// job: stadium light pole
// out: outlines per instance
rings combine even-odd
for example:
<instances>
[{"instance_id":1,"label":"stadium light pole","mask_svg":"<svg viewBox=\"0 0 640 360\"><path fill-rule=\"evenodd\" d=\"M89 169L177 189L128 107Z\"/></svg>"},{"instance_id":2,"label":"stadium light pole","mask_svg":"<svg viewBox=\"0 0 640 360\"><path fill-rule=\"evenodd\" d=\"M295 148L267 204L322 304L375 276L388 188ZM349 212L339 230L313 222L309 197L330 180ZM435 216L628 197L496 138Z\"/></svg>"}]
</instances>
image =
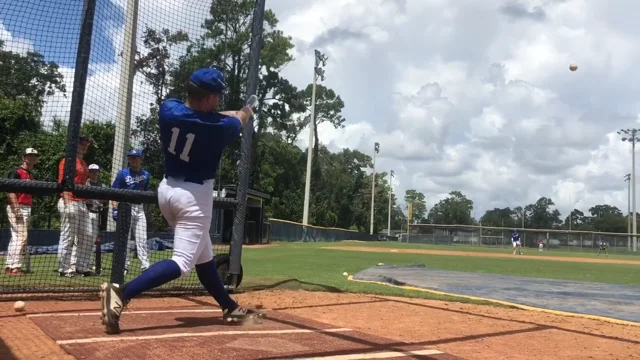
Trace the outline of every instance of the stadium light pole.
<instances>
[{"instance_id":1,"label":"stadium light pole","mask_svg":"<svg viewBox=\"0 0 640 360\"><path fill-rule=\"evenodd\" d=\"M376 176L375 168L375 164L376 154L379 153L379 143L375 141L373 158L372 171L373 169L372 176L372 194L371 205L370 226L370 234L373 235L374 223L374 213L375 191L375 174Z\"/></svg>"},{"instance_id":2,"label":"stadium light pole","mask_svg":"<svg viewBox=\"0 0 640 360\"><path fill-rule=\"evenodd\" d=\"M393 190L392 183L392 179L394 176L394 171L390 169L389 178L389 183L390 189L389 194L388 215L388 229L387 234L390 238L391 234L391 210L392 196Z\"/></svg>"},{"instance_id":3,"label":"stadium light pole","mask_svg":"<svg viewBox=\"0 0 640 360\"><path fill-rule=\"evenodd\" d=\"M325 72L323 68L326 64L328 57L317 50L315 50L315 59L313 75L312 90L311 109L309 127L309 135L306 173L304 202L303 219L303 225L308 225L309 210L310 202L310 184L311 178L312 154L314 143L314 126L316 99L316 84L319 77L321 81L325 81Z\"/></svg>"},{"instance_id":4,"label":"stadium light pole","mask_svg":"<svg viewBox=\"0 0 640 360\"><path fill-rule=\"evenodd\" d=\"M621 129L616 133L627 135L621 139L624 142L630 142L632 145L632 169L631 173L632 211L632 250L637 253L637 234L636 211L636 185L635 162L635 148L636 142L640 139L638 136L639 129Z\"/></svg>"},{"instance_id":5,"label":"stadium light pole","mask_svg":"<svg viewBox=\"0 0 640 360\"><path fill-rule=\"evenodd\" d=\"M118 171L126 166L126 155L129 146L133 87L133 82L135 74L134 63L135 65L137 31L139 0L127 0L126 3L123 50L120 55L122 59L118 97L114 146L112 159L111 176L112 182L117 175ZM107 220L107 229L115 232L116 224L112 217L108 215ZM112 203L110 200L109 205L111 211Z\"/></svg>"},{"instance_id":6,"label":"stadium light pole","mask_svg":"<svg viewBox=\"0 0 640 360\"><path fill-rule=\"evenodd\" d=\"M626 174L624 177L624 181L627 182L628 180L628 211L627 215L628 221L628 251L631 252L631 199L631 174Z\"/></svg>"}]
</instances>

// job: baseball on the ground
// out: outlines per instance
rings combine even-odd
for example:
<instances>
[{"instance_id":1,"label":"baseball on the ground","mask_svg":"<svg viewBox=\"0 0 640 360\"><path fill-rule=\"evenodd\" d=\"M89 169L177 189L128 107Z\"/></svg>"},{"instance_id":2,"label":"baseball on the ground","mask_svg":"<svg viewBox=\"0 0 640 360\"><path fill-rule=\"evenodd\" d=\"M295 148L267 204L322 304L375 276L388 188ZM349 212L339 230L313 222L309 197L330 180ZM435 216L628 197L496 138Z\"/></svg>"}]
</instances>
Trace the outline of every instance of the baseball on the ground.
<instances>
[{"instance_id":1,"label":"baseball on the ground","mask_svg":"<svg viewBox=\"0 0 640 360\"><path fill-rule=\"evenodd\" d=\"M25 302L21 301L16 301L14 305L14 310L17 312L21 312L25 310Z\"/></svg>"},{"instance_id":2,"label":"baseball on the ground","mask_svg":"<svg viewBox=\"0 0 640 360\"><path fill-rule=\"evenodd\" d=\"M378 266L384 266L384 263L378 263Z\"/></svg>"},{"instance_id":3,"label":"baseball on the ground","mask_svg":"<svg viewBox=\"0 0 640 360\"><path fill-rule=\"evenodd\" d=\"M345 272L344 271L343 276L348 276L348 274L349 273Z\"/></svg>"}]
</instances>

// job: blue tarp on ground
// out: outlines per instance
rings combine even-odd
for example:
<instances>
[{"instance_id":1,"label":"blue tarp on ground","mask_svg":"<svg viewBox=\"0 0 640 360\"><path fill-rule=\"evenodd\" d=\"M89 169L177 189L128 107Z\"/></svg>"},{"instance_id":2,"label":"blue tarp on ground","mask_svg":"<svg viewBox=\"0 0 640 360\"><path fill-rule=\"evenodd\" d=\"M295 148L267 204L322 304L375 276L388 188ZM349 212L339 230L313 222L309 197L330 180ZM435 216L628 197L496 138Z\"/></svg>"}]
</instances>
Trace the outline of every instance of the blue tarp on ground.
<instances>
[{"instance_id":1,"label":"blue tarp on ground","mask_svg":"<svg viewBox=\"0 0 640 360\"><path fill-rule=\"evenodd\" d=\"M511 276L504 275L472 273L431 269L421 265L398 266L384 265L366 269L354 275L354 280L376 281L396 285L404 285L453 294L499 300L517 304L553 310L599 316L635 322L640 322L640 286L632 286L611 284Z\"/></svg>"}]
</instances>

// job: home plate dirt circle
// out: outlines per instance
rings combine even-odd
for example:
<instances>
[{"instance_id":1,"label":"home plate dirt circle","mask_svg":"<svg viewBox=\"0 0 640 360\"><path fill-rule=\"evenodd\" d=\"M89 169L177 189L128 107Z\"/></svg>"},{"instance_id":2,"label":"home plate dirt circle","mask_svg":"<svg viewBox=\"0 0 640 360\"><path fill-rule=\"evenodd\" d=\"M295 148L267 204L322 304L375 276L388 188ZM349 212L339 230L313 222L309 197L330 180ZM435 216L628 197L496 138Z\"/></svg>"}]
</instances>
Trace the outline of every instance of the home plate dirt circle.
<instances>
[{"instance_id":1,"label":"home plate dirt circle","mask_svg":"<svg viewBox=\"0 0 640 360\"><path fill-rule=\"evenodd\" d=\"M75 312L31 314L26 316L67 352L78 359L149 359L158 360L182 358L187 359L321 359L344 360L367 359L420 359L453 360L462 358L441 352L434 348L410 344L367 334L344 327L339 327L288 314L267 310L267 318L259 325L225 325L222 321L220 309L199 307L191 309L162 309L126 311L121 318L121 335L106 335L100 321L100 312Z\"/></svg>"}]
</instances>

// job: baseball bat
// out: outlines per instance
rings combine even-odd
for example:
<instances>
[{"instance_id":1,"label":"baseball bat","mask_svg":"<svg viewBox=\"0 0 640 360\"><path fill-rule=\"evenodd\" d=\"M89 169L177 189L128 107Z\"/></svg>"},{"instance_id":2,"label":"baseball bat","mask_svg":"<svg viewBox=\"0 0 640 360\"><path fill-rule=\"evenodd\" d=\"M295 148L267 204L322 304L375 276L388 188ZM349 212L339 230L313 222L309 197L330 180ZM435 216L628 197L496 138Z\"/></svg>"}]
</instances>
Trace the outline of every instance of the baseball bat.
<instances>
[{"instance_id":1,"label":"baseball bat","mask_svg":"<svg viewBox=\"0 0 640 360\"><path fill-rule=\"evenodd\" d=\"M97 275L101 275L101 240L100 236L98 236L95 242L96 246L95 257L95 272Z\"/></svg>"}]
</instances>

